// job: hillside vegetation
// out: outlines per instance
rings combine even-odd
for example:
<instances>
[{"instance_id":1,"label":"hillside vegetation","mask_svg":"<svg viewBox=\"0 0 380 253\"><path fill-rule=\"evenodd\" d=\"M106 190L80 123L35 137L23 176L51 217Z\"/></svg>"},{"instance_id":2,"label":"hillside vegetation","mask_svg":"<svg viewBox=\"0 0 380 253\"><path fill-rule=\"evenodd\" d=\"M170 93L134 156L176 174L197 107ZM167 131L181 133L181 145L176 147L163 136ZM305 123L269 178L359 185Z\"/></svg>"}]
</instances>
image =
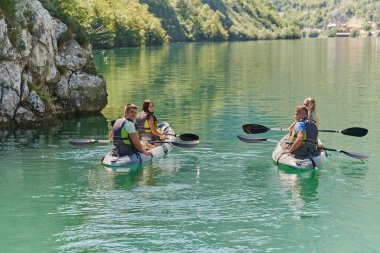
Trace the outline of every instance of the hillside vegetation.
<instances>
[{"instance_id":1,"label":"hillside vegetation","mask_svg":"<svg viewBox=\"0 0 380 253\"><path fill-rule=\"evenodd\" d=\"M54 16L68 24L69 30L60 37L60 45L74 37L83 47L90 42L95 48L134 47L165 44L169 42L188 41L260 40L265 39L285 39L300 38L303 29L316 30L310 36L317 37L320 30L325 30L328 24L335 23L339 24L356 23L356 27L367 31L380 30L380 0L233 0L90 0L40 0L44 6ZM12 26L12 8L19 0L3 0L0 7L10 26ZM17 41L17 36L11 36Z\"/></svg>"},{"instance_id":2,"label":"hillside vegetation","mask_svg":"<svg viewBox=\"0 0 380 253\"><path fill-rule=\"evenodd\" d=\"M367 22L371 22L375 29L380 29L380 0L273 0L273 3L276 9L285 19L294 24L299 25L301 29L307 27L323 29L330 23L336 23L340 24L347 23L356 23L363 24Z\"/></svg>"},{"instance_id":3,"label":"hillside vegetation","mask_svg":"<svg viewBox=\"0 0 380 253\"><path fill-rule=\"evenodd\" d=\"M299 29L291 25L278 15L272 3L267 0L238 0L234 1L226 0L109 0L95 0L91 1L83 0L40 0L43 4L53 15L70 24L72 36L83 37L77 35L86 32L88 40L96 48L127 47L164 44L170 41L214 41L237 40L274 39L283 38L299 38L301 34ZM83 43L87 42L83 38Z\"/></svg>"},{"instance_id":4,"label":"hillside vegetation","mask_svg":"<svg viewBox=\"0 0 380 253\"><path fill-rule=\"evenodd\" d=\"M95 0L91 1L85 0L67 0L63 1L57 0L41 0L45 7L56 16L64 20L68 20L76 27L77 23L80 28L86 32L92 45L96 48L127 47L133 47L147 45L160 45L168 42L168 37L165 31L161 26L160 20L148 11L146 5L143 5L134 0Z\"/></svg>"}]
</instances>

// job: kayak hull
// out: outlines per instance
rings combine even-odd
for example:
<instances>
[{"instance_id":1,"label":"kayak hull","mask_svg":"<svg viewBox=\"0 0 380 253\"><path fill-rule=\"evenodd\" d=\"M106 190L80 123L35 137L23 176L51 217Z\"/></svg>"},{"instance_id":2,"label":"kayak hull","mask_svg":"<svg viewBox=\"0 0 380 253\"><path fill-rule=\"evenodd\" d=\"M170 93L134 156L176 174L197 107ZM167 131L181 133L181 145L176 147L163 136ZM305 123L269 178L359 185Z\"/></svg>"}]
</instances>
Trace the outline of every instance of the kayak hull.
<instances>
[{"instance_id":1,"label":"kayak hull","mask_svg":"<svg viewBox=\"0 0 380 253\"><path fill-rule=\"evenodd\" d=\"M166 143L161 143L156 147L148 151L153 155L149 156L139 152L126 156L121 156L121 157L114 155L112 151L108 152L102 159L102 163L104 166L113 168L122 167L126 169L129 167L135 167L145 162L150 161L153 159L161 157L168 153L173 149L173 144L169 142L176 141L175 132L168 123L164 122L159 124L157 129L168 135L164 141Z\"/></svg>"},{"instance_id":2,"label":"kayak hull","mask_svg":"<svg viewBox=\"0 0 380 253\"><path fill-rule=\"evenodd\" d=\"M325 150L320 150L319 154L316 156L304 159L296 159L293 155L286 153L288 154L282 154L283 149L282 146L283 142L289 138L289 135L285 135L281 140L276 146L272 154L272 158L275 164L281 168L290 168L300 170L306 170L315 169L322 165L326 160L327 162L327 155ZM318 144L322 144L320 140L318 140Z\"/></svg>"}]
</instances>

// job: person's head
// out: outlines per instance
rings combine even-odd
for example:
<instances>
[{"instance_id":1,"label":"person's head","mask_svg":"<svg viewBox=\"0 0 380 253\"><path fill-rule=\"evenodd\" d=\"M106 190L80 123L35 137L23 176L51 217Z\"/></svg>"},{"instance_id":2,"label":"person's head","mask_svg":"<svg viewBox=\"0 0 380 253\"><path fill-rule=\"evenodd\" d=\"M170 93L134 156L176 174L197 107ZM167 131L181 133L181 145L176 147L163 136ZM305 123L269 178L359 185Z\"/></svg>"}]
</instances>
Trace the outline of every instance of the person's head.
<instances>
[{"instance_id":1,"label":"person's head","mask_svg":"<svg viewBox=\"0 0 380 253\"><path fill-rule=\"evenodd\" d=\"M148 100L144 100L143 105L143 106L142 110L148 114L154 114L154 105L152 100L146 99Z\"/></svg>"},{"instance_id":2,"label":"person's head","mask_svg":"<svg viewBox=\"0 0 380 253\"><path fill-rule=\"evenodd\" d=\"M295 107L294 118L297 120L295 121L300 121L302 119L306 118L308 115L308 109L304 106L297 106Z\"/></svg>"},{"instance_id":3,"label":"person's head","mask_svg":"<svg viewBox=\"0 0 380 253\"><path fill-rule=\"evenodd\" d=\"M305 99L303 105L310 111L316 110L315 109L315 100L313 98L309 97Z\"/></svg>"},{"instance_id":4,"label":"person's head","mask_svg":"<svg viewBox=\"0 0 380 253\"><path fill-rule=\"evenodd\" d=\"M130 120L135 120L137 112L137 106L134 104L130 103L125 106L124 113L124 117L127 118L132 119Z\"/></svg>"}]
</instances>

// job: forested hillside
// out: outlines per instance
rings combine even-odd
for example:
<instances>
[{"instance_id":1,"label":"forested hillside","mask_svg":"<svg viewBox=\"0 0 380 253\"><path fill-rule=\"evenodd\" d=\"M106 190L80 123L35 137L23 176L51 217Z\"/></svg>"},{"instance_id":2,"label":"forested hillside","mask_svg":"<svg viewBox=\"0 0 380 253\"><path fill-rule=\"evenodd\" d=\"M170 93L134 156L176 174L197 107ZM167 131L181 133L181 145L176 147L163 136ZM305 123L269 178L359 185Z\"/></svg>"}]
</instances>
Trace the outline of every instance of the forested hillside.
<instances>
[{"instance_id":1,"label":"forested hillside","mask_svg":"<svg viewBox=\"0 0 380 253\"><path fill-rule=\"evenodd\" d=\"M289 38L296 38L300 36L300 31L294 26L290 26L288 22L279 16L273 5L269 1L263 0L237 0L233 1L225 0L140 0L149 6L149 10L162 20L163 27L168 33L172 37L172 41L191 40L189 41L216 40L247 40L266 39ZM181 29L172 29L179 25Z\"/></svg>"},{"instance_id":2,"label":"forested hillside","mask_svg":"<svg viewBox=\"0 0 380 253\"><path fill-rule=\"evenodd\" d=\"M324 30L332 23L340 25L352 24L357 31L362 30L368 31L369 36L371 30L380 30L380 0L233 0L91 0L40 0L47 9L55 16L69 24L71 30L66 33L66 39L63 35L61 40L68 40L74 35L79 42L84 44L90 42L96 48L129 47L152 45L161 45L169 42L190 41L258 40L265 39L288 39L301 37L301 30Z\"/></svg>"},{"instance_id":3,"label":"forested hillside","mask_svg":"<svg viewBox=\"0 0 380 253\"><path fill-rule=\"evenodd\" d=\"M371 22L374 29L380 29L380 0L273 0L273 3L277 11L287 20L295 24L299 25L301 29L308 27L317 28L321 29L326 28L328 24L333 23L343 24L346 23L355 23L363 25L367 22Z\"/></svg>"},{"instance_id":4,"label":"forested hillside","mask_svg":"<svg viewBox=\"0 0 380 253\"><path fill-rule=\"evenodd\" d=\"M95 0L91 1L83 0L40 0L53 15L71 24L72 35L78 36L85 31L92 45L96 48L127 47L132 46L159 45L172 41L211 41L268 39L287 38L299 38L301 34L299 29L295 26L290 24L278 15L272 3L268 0L238 0L234 1L226 0L109 0Z\"/></svg>"}]
</instances>

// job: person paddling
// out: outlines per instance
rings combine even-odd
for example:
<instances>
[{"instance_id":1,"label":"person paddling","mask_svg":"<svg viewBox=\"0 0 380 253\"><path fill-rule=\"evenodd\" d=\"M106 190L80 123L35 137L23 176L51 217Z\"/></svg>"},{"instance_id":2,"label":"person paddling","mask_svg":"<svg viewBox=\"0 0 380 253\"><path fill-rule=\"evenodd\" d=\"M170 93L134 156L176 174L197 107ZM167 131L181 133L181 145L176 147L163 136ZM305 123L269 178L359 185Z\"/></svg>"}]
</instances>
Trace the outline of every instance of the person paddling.
<instances>
[{"instance_id":1,"label":"person paddling","mask_svg":"<svg viewBox=\"0 0 380 253\"><path fill-rule=\"evenodd\" d=\"M137 126L135 125L134 121L136 117L137 110L137 106L133 104L126 104L124 111L124 117L116 120L112 128L114 149L112 150L119 156L125 156L133 154L133 153L140 152L151 157L151 153L147 152L142 146L139 139L137 130Z\"/></svg>"},{"instance_id":2,"label":"person paddling","mask_svg":"<svg viewBox=\"0 0 380 253\"><path fill-rule=\"evenodd\" d=\"M141 140L155 140L159 139L164 140L166 136L166 135L162 133L157 130L157 124L158 122L156 117L154 114L154 102L148 99L144 100L142 110L137 116L136 121L138 129L139 136Z\"/></svg>"},{"instance_id":3,"label":"person paddling","mask_svg":"<svg viewBox=\"0 0 380 253\"><path fill-rule=\"evenodd\" d=\"M284 154L289 153L294 155L298 159L304 159L310 156L314 156L317 152L318 136L318 130L316 124L308 119L308 109L304 106L298 106L295 108L294 117L296 122L292 131L288 142L284 143L283 149L285 150L281 153Z\"/></svg>"}]
</instances>

